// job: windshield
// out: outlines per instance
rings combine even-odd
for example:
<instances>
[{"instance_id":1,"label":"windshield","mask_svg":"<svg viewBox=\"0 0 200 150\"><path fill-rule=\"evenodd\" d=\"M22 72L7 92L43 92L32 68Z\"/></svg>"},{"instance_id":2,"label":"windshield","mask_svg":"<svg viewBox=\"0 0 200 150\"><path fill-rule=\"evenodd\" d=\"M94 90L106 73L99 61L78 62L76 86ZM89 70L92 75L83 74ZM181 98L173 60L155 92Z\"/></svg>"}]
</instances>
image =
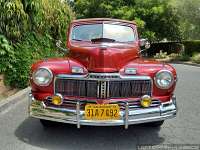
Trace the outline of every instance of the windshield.
<instances>
[{"instance_id":1,"label":"windshield","mask_svg":"<svg viewBox=\"0 0 200 150\"><path fill-rule=\"evenodd\" d=\"M71 38L72 40L83 41L91 41L92 39L96 39L103 38L112 39L117 42L131 42L135 41L135 36L133 28L132 28L128 26L119 25L111 24L92 24L90 25L83 25L75 26L72 31Z\"/></svg>"}]
</instances>

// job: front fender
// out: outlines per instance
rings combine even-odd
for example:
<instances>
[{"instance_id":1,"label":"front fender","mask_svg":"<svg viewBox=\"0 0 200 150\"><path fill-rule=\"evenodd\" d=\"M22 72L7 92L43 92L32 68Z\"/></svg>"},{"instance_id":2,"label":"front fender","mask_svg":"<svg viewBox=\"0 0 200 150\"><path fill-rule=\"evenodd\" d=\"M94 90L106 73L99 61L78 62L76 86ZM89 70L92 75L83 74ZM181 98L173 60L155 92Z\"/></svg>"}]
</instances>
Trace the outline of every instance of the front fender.
<instances>
[{"instance_id":1,"label":"front fender","mask_svg":"<svg viewBox=\"0 0 200 150\"><path fill-rule=\"evenodd\" d=\"M87 74L87 69L82 65L78 62L74 60L67 57L66 58L62 58L48 59L36 62L36 63L32 65L30 74L30 78L31 90L33 94L34 97L39 100L45 100L43 99L49 96L52 96L54 93L54 78L59 74L72 74L71 69L73 66L80 67L84 68L84 73ZM51 83L47 86L39 86L34 83L32 77L33 72L42 67L43 67L47 68L51 70L53 74L53 79Z\"/></svg>"}]
</instances>

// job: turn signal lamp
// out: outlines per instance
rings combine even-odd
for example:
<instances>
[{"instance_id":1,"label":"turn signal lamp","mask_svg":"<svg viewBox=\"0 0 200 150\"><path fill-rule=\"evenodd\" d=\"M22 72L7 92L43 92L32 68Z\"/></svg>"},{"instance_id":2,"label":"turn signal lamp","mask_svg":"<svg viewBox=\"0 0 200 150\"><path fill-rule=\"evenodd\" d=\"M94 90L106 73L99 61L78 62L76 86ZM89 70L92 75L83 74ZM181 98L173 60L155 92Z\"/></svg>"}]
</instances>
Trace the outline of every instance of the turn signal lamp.
<instances>
[{"instance_id":1,"label":"turn signal lamp","mask_svg":"<svg viewBox=\"0 0 200 150\"><path fill-rule=\"evenodd\" d=\"M79 74L83 74L84 72L83 68L79 67L72 67L72 73Z\"/></svg>"},{"instance_id":2,"label":"turn signal lamp","mask_svg":"<svg viewBox=\"0 0 200 150\"><path fill-rule=\"evenodd\" d=\"M146 108L150 106L152 102L152 100L150 96L148 95L144 95L143 97L142 95L141 102L140 100L141 106L142 106Z\"/></svg>"},{"instance_id":3,"label":"turn signal lamp","mask_svg":"<svg viewBox=\"0 0 200 150\"><path fill-rule=\"evenodd\" d=\"M125 68L125 74L135 75L137 73L135 68Z\"/></svg>"},{"instance_id":4,"label":"turn signal lamp","mask_svg":"<svg viewBox=\"0 0 200 150\"><path fill-rule=\"evenodd\" d=\"M54 95L52 98L52 103L55 105L61 105L63 103L63 99L61 95L59 93L58 95Z\"/></svg>"}]
</instances>

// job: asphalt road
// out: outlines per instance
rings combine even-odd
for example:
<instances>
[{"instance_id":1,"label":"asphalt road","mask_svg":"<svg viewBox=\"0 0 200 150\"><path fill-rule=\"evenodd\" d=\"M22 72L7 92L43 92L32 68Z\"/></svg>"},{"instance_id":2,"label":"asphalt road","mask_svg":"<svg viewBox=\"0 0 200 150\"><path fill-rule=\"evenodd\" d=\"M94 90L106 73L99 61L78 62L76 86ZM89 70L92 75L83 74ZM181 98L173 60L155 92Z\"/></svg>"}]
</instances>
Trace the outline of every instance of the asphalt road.
<instances>
[{"instance_id":1,"label":"asphalt road","mask_svg":"<svg viewBox=\"0 0 200 150\"><path fill-rule=\"evenodd\" d=\"M27 109L27 98L26 98L4 111L0 113L0 150L28 150L48 149L52 150L56 149L85 150L125 150L127 149L132 150L136 149L136 145L141 144L156 144L154 145L163 144L200 144L200 68L191 66L181 65L174 65L177 70L179 79L176 91L177 101L179 109L178 116L174 119L166 120L162 127L160 129L156 128L146 127L138 125L130 126L128 130L126 130L122 127L98 127L82 126L81 129L77 129L75 125L60 125L56 128L52 128L44 129L38 119L28 118Z\"/></svg>"}]
</instances>

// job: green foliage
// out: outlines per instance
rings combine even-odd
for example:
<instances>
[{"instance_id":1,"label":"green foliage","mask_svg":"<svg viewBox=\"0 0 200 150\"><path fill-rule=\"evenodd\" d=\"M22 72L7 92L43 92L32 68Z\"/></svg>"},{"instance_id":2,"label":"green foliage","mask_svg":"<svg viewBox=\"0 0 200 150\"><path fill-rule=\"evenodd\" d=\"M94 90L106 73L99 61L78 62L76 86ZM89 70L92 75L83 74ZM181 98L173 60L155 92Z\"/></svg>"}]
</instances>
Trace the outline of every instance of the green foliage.
<instances>
[{"instance_id":1,"label":"green foliage","mask_svg":"<svg viewBox=\"0 0 200 150\"><path fill-rule=\"evenodd\" d=\"M0 62L0 73L7 71L7 69L12 68L13 68L13 65L16 61L14 52L14 48L12 46L4 36L0 35L0 59L1 57Z\"/></svg>"},{"instance_id":2,"label":"green foliage","mask_svg":"<svg viewBox=\"0 0 200 150\"><path fill-rule=\"evenodd\" d=\"M23 88L27 86L28 86L29 73L32 62L33 63L38 60L45 58L54 57L58 57L63 55L59 53L53 48L52 41L51 37L47 36L37 37L33 34L35 33L31 33L27 35L26 36L23 42L17 43L13 46L15 50L14 57L15 62L11 62L11 66L13 66L14 67L6 68L5 74L5 78L6 84L11 86L14 87Z\"/></svg>"},{"instance_id":3,"label":"green foliage","mask_svg":"<svg viewBox=\"0 0 200 150\"><path fill-rule=\"evenodd\" d=\"M1 19L0 26L0 32L8 38L13 40L21 39L23 33L27 32L28 30L28 16L25 12L22 5L21 0L0 0L0 21Z\"/></svg>"},{"instance_id":4,"label":"green foliage","mask_svg":"<svg viewBox=\"0 0 200 150\"><path fill-rule=\"evenodd\" d=\"M183 38L186 40L199 40L200 38L200 0L175 0L175 5L176 5L178 9L178 13L180 14L181 25L181 29L183 33Z\"/></svg>"},{"instance_id":5,"label":"green foliage","mask_svg":"<svg viewBox=\"0 0 200 150\"><path fill-rule=\"evenodd\" d=\"M157 54L153 57L156 59L163 59L168 57L167 54L167 52L163 52L161 49L159 53L155 53Z\"/></svg>"},{"instance_id":6,"label":"green foliage","mask_svg":"<svg viewBox=\"0 0 200 150\"><path fill-rule=\"evenodd\" d=\"M44 32L49 34L56 39L65 39L66 35L66 30L67 26L73 17L73 14L66 2L63 2L55 0L50 0L52 1L46 0L24 0L24 4L26 12L29 14L32 27L30 28L33 30L42 34Z\"/></svg>"},{"instance_id":7,"label":"green foliage","mask_svg":"<svg viewBox=\"0 0 200 150\"><path fill-rule=\"evenodd\" d=\"M194 55L193 54L193 53L198 52L200 52L200 40L194 40L192 41L183 41L183 43L185 47L185 54L189 55L190 56Z\"/></svg>"},{"instance_id":8,"label":"green foliage","mask_svg":"<svg viewBox=\"0 0 200 150\"><path fill-rule=\"evenodd\" d=\"M169 60L177 60L178 57L180 57L180 54L176 53L172 53L167 56L171 59Z\"/></svg>"},{"instance_id":9,"label":"green foliage","mask_svg":"<svg viewBox=\"0 0 200 150\"><path fill-rule=\"evenodd\" d=\"M174 59L174 60L185 61L189 61L190 60L190 56L186 54L182 53L181 54L177 54L179 55L175 58Z\"/></svg>"},{"instance_id":10,"label":"green foliage","mask_svg":"<svg viewBox=\"0 0 200 150\"><path fill-rule=\"evenodd\" d=\"M190 56L183 53L172 53L168 55L167 56L167 52L163 52L162 49L159 53L155 53L157 54L153 57L156 59L162 59L170 61L178 61L176 60L181 61L189 61L190 60Z\"/></svg>"},{"instance_id":11,"label":"green foliage","mask_svg":"<svg viewBox=\"0 0 200 150\"><path fill-rule=\"evenodd\" d=\"M194 53L192 57L191 58L192 61L196 63L200 63L200 53Z\"/></svg>"},{"instance_id":12,"label":"green foliage","mask_svg":"<svg viewBox=\"0 0 200 150\"><path fill-rule=\"evenodd\" d=\"M59 0L24 0L0 0L1 4L0 5L0 21L1 19L0 26L0 33L4 35L13 42L20 41L25 34L25 33L29 32L33 32L33 31L40 34L48 34L55 38L56 39L62 39L64 40L66 36L66 30L67 26L73 17L73 13L67 3L63 1L63 2Z\"/></svg>"},{"instance_id":13,"label":"green foliage","mask_svg":"<svg viewBox=\"0 0 200 150\"><path fill-rule=\"evenodd\" d=\"M74 15L67 3L67 2L59 0L0 0L0 52L0 73L5 75L5 83L13 87L22 88L26 87L28 84L29 73L31 64L38 60L45 58L54 57L58 57L64 55L57 52L54 45L56 38L65 41L66 39L66 35L67 27L71 21L73 19Z\"/></svg>"},{"instance_id":14,"label":"green foliage","mask_svg":"<svg viewBox=\"0 0 200 150\"><path fill-rule=\"evenodd\" d=\"M168 1L162 0L129 0L131 1L125 0L117 0L113 1L107 0L76 0L74 3L74 9L76 13L78 18L86 18L103 17L116 18L130 20L135 20L138 25L141 36L149 38L152 41L165 39L172 40L177 40L181 39L182 33L180 26L180 17L177 13L177 7L170 1L174 1L172 0Z\"/></svg>"}]
</instances>

